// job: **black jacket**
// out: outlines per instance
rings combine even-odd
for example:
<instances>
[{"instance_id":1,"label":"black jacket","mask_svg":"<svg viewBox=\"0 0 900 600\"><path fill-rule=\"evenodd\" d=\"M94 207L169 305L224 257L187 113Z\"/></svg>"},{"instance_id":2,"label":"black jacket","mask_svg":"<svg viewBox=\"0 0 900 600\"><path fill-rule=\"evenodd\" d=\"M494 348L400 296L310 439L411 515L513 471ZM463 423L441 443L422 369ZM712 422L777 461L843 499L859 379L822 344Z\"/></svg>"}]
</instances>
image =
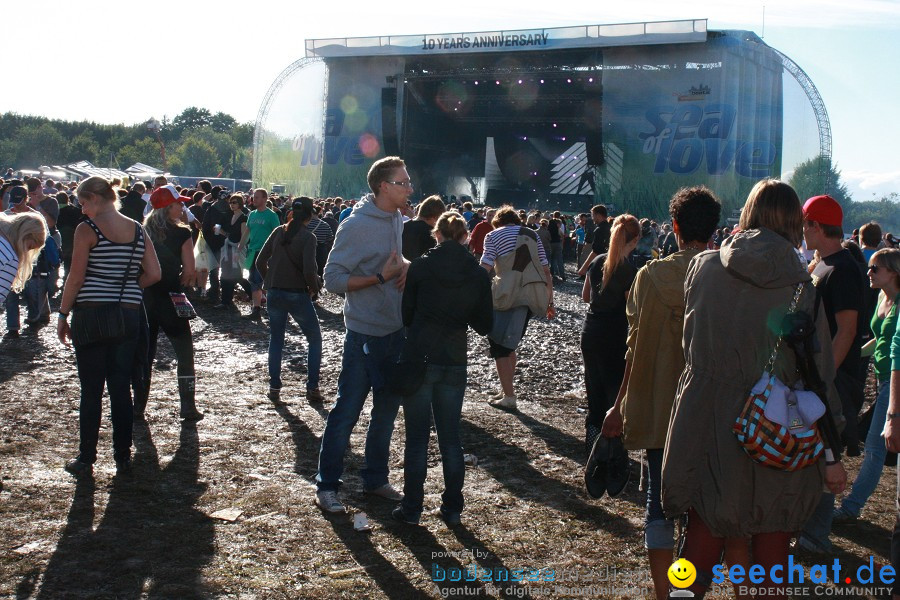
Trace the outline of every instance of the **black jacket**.
<instances>
[{"instance_id":1,"label":"black jacket","mask_svg":"<svg viewBox=\"0 0 900 600\"><path fill-rule=\"evenodd\" d=\"M432 364L463 366L467 364L467 327L471 326L478 334L487 335L493 326L493 310L490 276L477 262L465 246L455 241L445 241L411 262L402 301L403 324L409 327L404 353L413 356L425 355Z\"/></svg>"},{"instance_id":2,"label":"black jacket","mask_svg":"<svg viewBox=\"0 0 900 600\"><path fill-rule=\"evenodd\" d=\"M142 197L143 196L132 189L121 202L121 208L120 213L140 223L143 223L144 217L144 213L147 203Z\"/></svg>"},{"instance_id":3,"label":"black jacket","mask_svg":"<svg viewBox=\"0 0 900 600\"><path fill-rule=\"evenodd\" d=\"M219 251L224 245L226 235L216 235L213 227L217 224L222 225L224 229L226 223L230 225L232 213L228 205L226 200L218 200L207 207L202 220L202 231L205 239L210 248L214 251Z\"/></svg>"}]
</instances>

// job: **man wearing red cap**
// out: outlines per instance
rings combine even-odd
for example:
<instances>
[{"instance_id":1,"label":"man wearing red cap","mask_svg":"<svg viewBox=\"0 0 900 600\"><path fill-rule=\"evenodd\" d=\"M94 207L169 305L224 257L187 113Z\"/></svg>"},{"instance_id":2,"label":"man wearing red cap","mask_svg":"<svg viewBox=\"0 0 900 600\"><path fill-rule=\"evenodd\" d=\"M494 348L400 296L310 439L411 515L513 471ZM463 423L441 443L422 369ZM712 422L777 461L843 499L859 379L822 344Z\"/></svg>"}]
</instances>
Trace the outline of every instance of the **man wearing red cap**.
<instances>
[{"instance_id":1,"label":"man wearing red cap","mask_svg":"<svg viewBox=\"0 0 900 600\"><path fill-rule=\"evenodd\" d=\"M804 226L804 237L808 249L818 251L819 259L811 274L828 321L833 347L833 353L836 372L835 385L840 397L846 424L842 435L848 457L860 455L857 416L864 399L865 378L862 372L860 352L862 333L866 325L867 313L865 309L865 274L862 267L842 245L843 238L841 206L829 195L811 197L803 206ZM797 543L808 550L828 552L831 545L828 539L835 495L825 493L816 512L804 528Z\"/></svg>"}]
</instances>

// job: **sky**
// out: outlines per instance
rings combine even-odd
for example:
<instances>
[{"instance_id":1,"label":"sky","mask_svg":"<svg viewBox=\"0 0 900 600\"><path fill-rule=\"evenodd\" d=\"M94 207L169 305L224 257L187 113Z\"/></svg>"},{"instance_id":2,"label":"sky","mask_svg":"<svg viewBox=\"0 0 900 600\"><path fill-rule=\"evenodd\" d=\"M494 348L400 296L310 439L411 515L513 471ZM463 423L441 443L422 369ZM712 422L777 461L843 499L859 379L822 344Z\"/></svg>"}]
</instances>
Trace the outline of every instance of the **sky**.
<instances>
[{"instance_id":1,"label":"sky","mask_svg":"<svg viewBox=\"0 0 900 600\"><path fill-rule=\"evenodd\" d=\"M167 0L145 3L112 1L4 0L4 14L25 16L18 25L6 27L0 39L0 60L6 75L0 90L0 113L9 111L60 119L129 124L175 116L190 105L227 113L242 122L254 121L267 90L284 69L304 55L304 39L536 28L594 24L706 18L710 29L749 29L796 62L813 80L828 110L833 136L833 158L855 200L867 200L900 190L900 165L890 146L900 138L900 75L900 0L767 0L715 0L599 2L528 0L457 0L452 3L393 0L390 4L349 0L286 3L273 0L201 2ZM12 73L28 73L27 81L13 88Z\"/></svg>"}]
</instances>

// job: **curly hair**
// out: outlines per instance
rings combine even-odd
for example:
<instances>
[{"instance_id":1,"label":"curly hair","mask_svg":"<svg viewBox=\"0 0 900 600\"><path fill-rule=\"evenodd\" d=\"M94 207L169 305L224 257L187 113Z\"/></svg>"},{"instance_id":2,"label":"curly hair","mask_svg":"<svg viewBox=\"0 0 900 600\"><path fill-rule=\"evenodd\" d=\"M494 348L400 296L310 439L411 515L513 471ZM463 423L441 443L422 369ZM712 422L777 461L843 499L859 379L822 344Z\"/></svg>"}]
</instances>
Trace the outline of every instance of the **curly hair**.
<instances>
[{"instance_id":1,"label":"curly hair","mask_svg":"<svg viewBox=\"0 0 900 600\"><path fill-rule=\"evenodd\" d=\"M491 222L491 223L494 228L498 228L507 225L522 225L522 220L520 216L512 206L508 205L504 205L497 210Z\"/></svg>"},{"instance_id":2,"label":"curly hair","mask_svg":"<svg viewBox=\"0 0 900 600\"><path fill-rule=\"evenodd\" d=\"M707 243L714 232L720 220L721 214L721 202L711 190L704 186L684 187L675 193L670 201L669 212L672 220L678 224L679 234L684 243L697 242Z\"/></svg>"}]
</instances>

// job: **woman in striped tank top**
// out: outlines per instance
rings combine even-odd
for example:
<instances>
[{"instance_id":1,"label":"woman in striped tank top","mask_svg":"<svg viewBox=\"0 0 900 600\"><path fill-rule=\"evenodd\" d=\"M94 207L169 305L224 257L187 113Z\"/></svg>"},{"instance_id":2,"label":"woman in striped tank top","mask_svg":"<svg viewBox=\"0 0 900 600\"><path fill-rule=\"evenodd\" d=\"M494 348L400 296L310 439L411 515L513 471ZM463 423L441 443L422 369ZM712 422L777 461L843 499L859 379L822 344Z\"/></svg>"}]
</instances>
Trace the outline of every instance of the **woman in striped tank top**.
<instances>
[{"instance_id":1,"label":"woman in striped tank top","mask_svg":"<svg viewBox=\"0 0 900 600\"><path fill-rule=\"evenodd\" d=\"M133 420L130 383L137 350L141 318L142 289L158 281L161 277L160 266L152 245L145 242L146 237L142 227L118 212L118 195L107 179L95 176L83 181L76 191L86 219L75 231L71 269L66 281L60 305L57 333L63 344L72 338L68 320L69 311L109 303L121 303L125 319L126 336L123 340L112 343L94 343L74 347L81 388L80 413L80 444L78 457L66 463L66 470L77 476L90 475L96 460L104 384L109 392L113 431L113 450L118 474L130 470Z\"/></svg>"}]
</instances>

